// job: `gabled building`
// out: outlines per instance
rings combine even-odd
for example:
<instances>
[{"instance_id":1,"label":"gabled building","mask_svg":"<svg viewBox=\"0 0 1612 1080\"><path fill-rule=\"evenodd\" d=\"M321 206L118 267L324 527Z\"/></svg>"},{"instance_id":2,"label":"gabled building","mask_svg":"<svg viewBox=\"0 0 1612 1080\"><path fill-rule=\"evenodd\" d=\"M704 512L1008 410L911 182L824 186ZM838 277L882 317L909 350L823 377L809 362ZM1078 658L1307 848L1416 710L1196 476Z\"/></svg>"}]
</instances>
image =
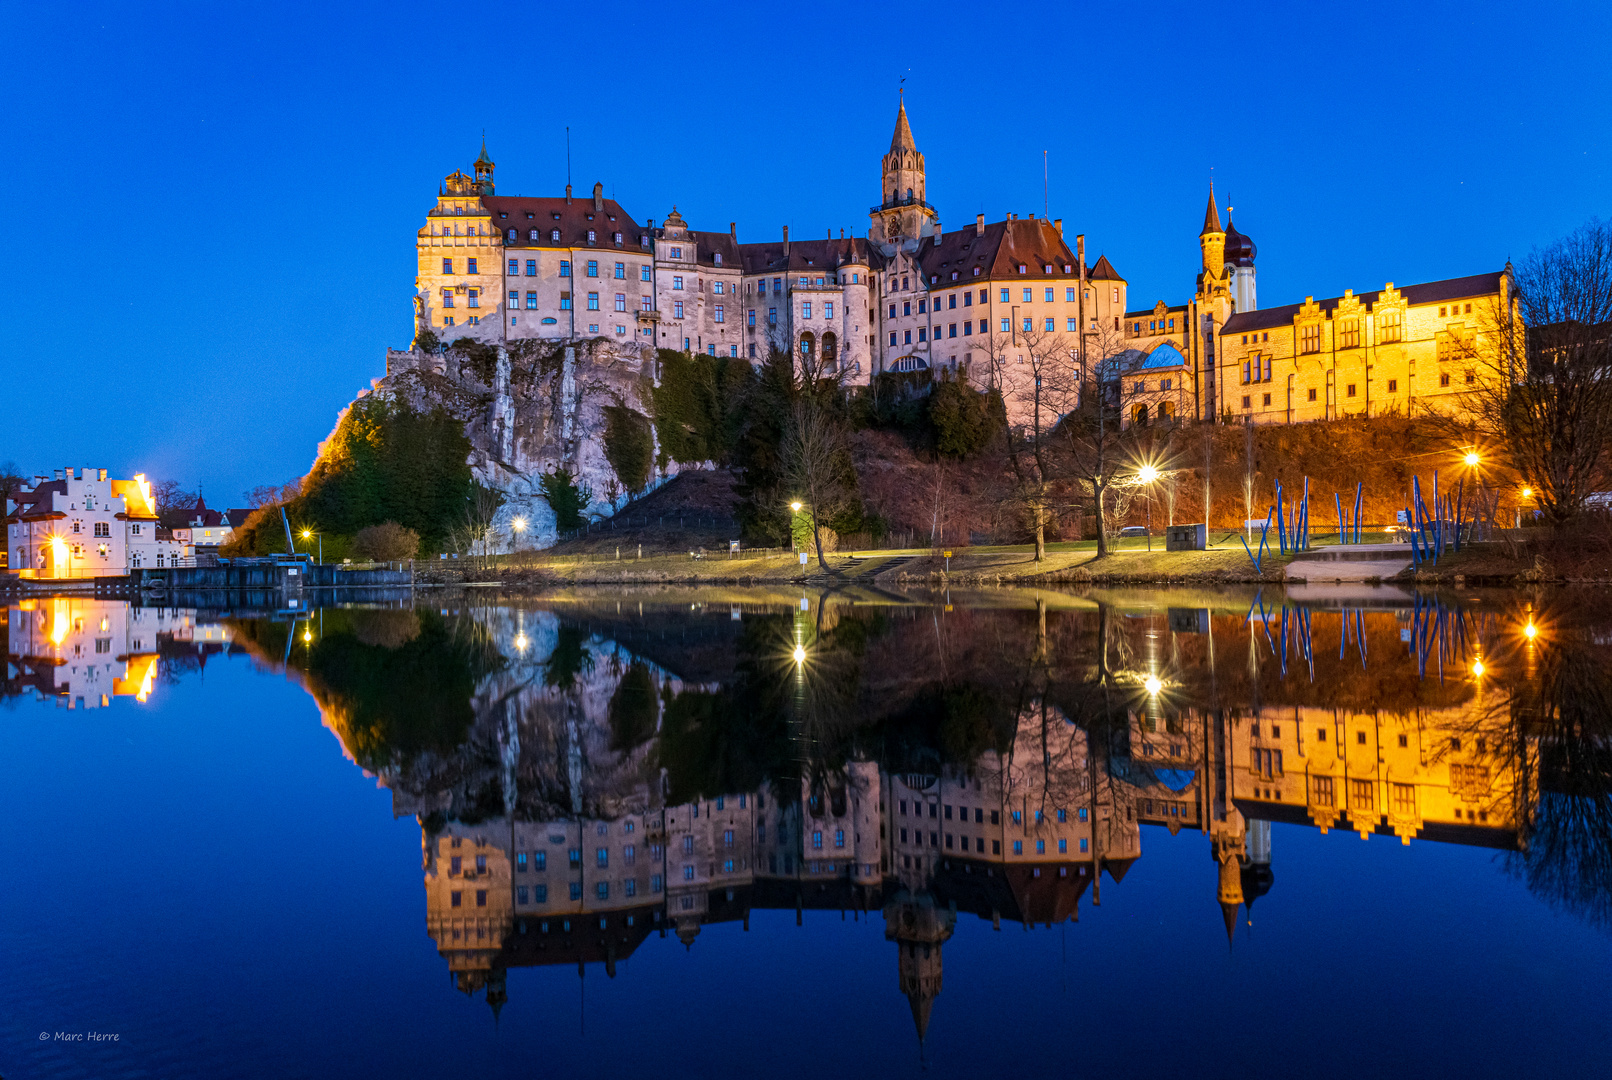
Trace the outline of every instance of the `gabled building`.
<instances>
[{"instance_id":1,"label":"gabled building","mask_svg":"<svg viewBox=\"0 0 1612 1080\"><path fill-rule=\"evenodd\" d=\"M6 507L7 564L25 578L66 579L125 575L130 568L176 566L184 553L184 545L160 527L151 488L142 473L131 480L111 480L106 469L65 467L57 470L53 479L35 475L31 487L13 492Z\"/></svg>"}]
</instances>

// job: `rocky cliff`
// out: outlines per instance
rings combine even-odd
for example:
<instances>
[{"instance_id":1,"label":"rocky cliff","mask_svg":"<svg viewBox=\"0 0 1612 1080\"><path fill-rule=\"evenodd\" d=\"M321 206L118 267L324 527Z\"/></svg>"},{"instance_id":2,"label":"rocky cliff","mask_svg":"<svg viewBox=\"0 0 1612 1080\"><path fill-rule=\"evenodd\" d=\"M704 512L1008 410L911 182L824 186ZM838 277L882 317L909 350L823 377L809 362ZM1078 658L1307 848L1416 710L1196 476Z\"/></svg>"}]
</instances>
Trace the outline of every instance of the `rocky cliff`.
<instances>
[{"instance_id":1,"label":"rocky cliff","mask_svg":"<svg viewBox=\"0 0 1612 1080\"><path fill-rule=\"evenodd\" d=\"M373 383L373 392L406 403L418 410L444 409L463 422L473 449L469 463L478 482L505 495L495 527L505 546L515 540L511 522L522 517L528 524L520 546L548 547L558 540L554 515L539 493L539 480L546 471L564 467L592 492L588 515L608 518L632 496L609 462L605 450L606 408L625 407L648 419L653 415L652 394L660 374L654 348L600 338L569 343L522 341L494 345L460 341L440 352L388 350L386 375ZM678 462L662 461L658 442L647 491L678 472Z\"/></svg>"}]
</instances>

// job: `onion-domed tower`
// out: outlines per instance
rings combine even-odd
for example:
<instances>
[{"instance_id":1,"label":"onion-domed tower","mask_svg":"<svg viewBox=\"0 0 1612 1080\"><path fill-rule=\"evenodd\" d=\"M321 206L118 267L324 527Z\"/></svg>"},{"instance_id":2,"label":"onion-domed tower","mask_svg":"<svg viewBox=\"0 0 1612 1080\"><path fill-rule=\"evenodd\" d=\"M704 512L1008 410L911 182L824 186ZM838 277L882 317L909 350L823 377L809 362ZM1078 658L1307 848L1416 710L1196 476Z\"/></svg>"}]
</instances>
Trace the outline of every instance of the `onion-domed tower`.
<instances>
[{"instance_id":1,"label":"onion-domed tower","mask_svg":"<svg viewBox=\"0 0 1612 1080\"><path fill-rule=\"evenodd\" d=\"M1236 230L1228 211L1223 259L1230 276L1230 289L1236 312L1257 310L1257 297L1255 283L1255 258L1257 250L1252 239Z\"/></svg>"}]
</instances>

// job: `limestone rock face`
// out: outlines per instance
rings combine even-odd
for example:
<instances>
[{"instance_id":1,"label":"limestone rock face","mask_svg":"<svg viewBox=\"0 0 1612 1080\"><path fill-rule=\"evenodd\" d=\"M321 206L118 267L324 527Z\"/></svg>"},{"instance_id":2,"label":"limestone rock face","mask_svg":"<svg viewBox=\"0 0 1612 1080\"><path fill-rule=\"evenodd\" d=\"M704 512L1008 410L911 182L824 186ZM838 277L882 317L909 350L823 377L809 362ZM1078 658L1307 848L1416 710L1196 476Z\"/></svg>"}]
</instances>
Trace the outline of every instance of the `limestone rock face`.
<instances>
[{"instance_id":1,"label":"limestone rock face","mask_svg":"<svg viewBox=\"0 0 1612 1080\"><path fill-rule=\"evenodd\" d=\"M608 517L625 504L629 495L605 456L605 407L624 406L652 418L652 394L659 375L653 347L601 338L567 343L526 340L494 345L459 341L442 352L388 350L386 376L374 383L374 393L426 410L441 407L462 421L473 449L469 461L477 481L505 495L495 527L504 548L550 547L558 540L554 515L540 494L539 480L545 472L564 466L593 494L587 512L590 518ZM650 489L676 474L680 465L669 461L652 473ZM518 538L510 525L519 516L528 526Z\"/></svg>"}]
</instances>

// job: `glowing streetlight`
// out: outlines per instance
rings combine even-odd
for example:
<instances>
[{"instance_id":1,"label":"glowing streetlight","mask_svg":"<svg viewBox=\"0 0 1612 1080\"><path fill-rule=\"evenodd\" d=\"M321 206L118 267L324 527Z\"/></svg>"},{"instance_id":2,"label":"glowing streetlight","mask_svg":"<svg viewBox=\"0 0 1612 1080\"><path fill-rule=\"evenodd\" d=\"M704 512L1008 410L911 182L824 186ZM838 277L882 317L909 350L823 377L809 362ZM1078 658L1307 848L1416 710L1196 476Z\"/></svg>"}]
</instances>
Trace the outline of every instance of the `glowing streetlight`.
<instances>
[{"instance_id":1,"label":"glowing streetlight","mask_svg":"<svg viewBox=\"0 0 1612 1080\"><path fill-rule=\"evenodd\" d=\"M792 656L795 663L800 664L804 663L806 656L806 652L803 646L797 645L793 651Z\"/></svg>"},{"instance_id":2,"label":"glowing streetlight","mask_svg":"<svg viewBox=\"0 0 1612 1080\"><path fill-rule=\"evenodd\" d=\"M1468 467L1476 467L1480 462L1480 455L1474 451L1470 451L1465 454L1463 461Z\"/></svg>"},{"instance_id":3,"label":"glowing streetlight","mask_svg":"<svg viewBox=\"0 0 1612 1080\"><path fill-rule=\"evenodd\" d=\"M518 633L514 639L513 643L519 652L524 653L530 642L523 633Z\"/></svg>"},{"instance_id":4,"label":"glowing streetlight","mask_svg":"<svg viewBox=\"0 0 1612 1080\"><path fill-rule=\"evenodd\" d=\"M1521 494L1523 499L1527 499L1532 497L1532 490L1528 487L1524 487Z\"/></svg>"},{"instance_id":5,"label":"glowing streetlight","mask_svg":"<svg viewBox=\"0 0 1612 1080\"><path fill-rule=\"evenodd\" d=\"M305 644L311 643L312 639L311 629L305 629L303 636L303 640Z\"/></svg>"},{"instance_id":6,"label":"glowing streetlight","mask_svg":"<svg viewBox=\"0 0 1612 1080\"><path fill-rule=\"evenodd\" d=\"M1143 464L1136 473L1136 483L1150 486L1149 497L1146 504L1147 514L1147 550L1151 553L1151 508L1152 504L1151 487L1160 477L1160 471L1152 464Z\"/></svg>"},{"instance_id":7,"label":"glowing streetlight","mask_svg":"<svg viewBox=\"0 0 1612 1080\"><path fill-rule=\"evenodd\" d=\"M1480 659L1473 661L1472 670L1474 677L1481 677L1485 672L1486 668Z\"/></svg>"},{"instance_id":8,"label":"glowing streetlight","mask_svg":"<svg viewBox=\"0 0 1612 1080\"><path fill-rule=\"evenodd\" d=\"M315 533L311 530L305 528L302 532L302 539L307 540L316 536L318 537L319 545L318 549L319 553L318 561L322 565L322 533Z\"/></svg>"},{"instance_id":9,"label":"glowing streetlight","mask_svg":"<svg viewBox=\"0 0 1612 1080\"><path fill-rule=\"evenodd\" d=\"M1150 696L1157 696L1160 692L1162 688L1162 682L1155 676L1149 675L1144 682L1144 687Z\"/></svg>"},{"instance_id":10,"label":"glowing streetlight","mask_svg":"<svg viewBox=\"0 0 1612 1080\"><path fill-rule=\"evenodd\" d=\"M793 512L798 513L803 509L803 502L797 500L791 502L790 507Z\"/></svg>"},{"instance_id":11,"label":"glowing streetlight","mask_svg":"<svg viewBox=\"0 0 1612 1080\"><path fill-rule=\"evenodd\" d=\"M1533 641L1538 636L1538 629L1532 621L1529 621L1523 629L1523 634L1529 641Z\"/></svg>"}]
</instances>

